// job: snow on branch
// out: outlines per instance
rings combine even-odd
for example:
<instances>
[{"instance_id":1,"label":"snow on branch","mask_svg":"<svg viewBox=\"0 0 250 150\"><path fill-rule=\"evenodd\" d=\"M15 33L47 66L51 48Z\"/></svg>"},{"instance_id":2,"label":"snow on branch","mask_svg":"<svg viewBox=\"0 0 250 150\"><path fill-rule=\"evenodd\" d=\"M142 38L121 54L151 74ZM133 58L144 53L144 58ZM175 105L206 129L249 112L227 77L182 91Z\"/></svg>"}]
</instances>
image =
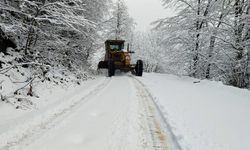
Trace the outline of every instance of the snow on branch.
<instances>
[{"instance_id":1,"label":"snow on branch","mask_svg":"<svg viewBox=\"0 0 250 150\"><path fill-rule=\"evenodd\" d=\"M73 29L74 30L81 33L85 34L87 33L80 29L83 28L95 28L96 24L93 22L89 20L85 19L84 15L85 9L82 7L86 5L81 1L77 0L77 1L72 2L71 6L69 3L57 1L55 2L50 2L46 1L45 3L31 1L29 0L21 0L20 9L20 10L16 8L6 4L0 2L0 8L6 11L13 12L23 15L30 19L32 19L36 22L48 21L52 24L61 25L63 25Z\"/></svg>"},{"instance_id":2,"label":"snow on branch","mask_svg":"<svg viewBox=\"0 0 250 150\"><path fill-rule=\"evenodd\" d=\"M20 66L34 65L39 66L45 66L49 67L49 66L44 64L33 62L28 62L30 63L25 63L15 64L11 66L6 67L2 69L0 69L0 74L4 74L11 70L13 68Z\"/></svg>"}]
</instances>

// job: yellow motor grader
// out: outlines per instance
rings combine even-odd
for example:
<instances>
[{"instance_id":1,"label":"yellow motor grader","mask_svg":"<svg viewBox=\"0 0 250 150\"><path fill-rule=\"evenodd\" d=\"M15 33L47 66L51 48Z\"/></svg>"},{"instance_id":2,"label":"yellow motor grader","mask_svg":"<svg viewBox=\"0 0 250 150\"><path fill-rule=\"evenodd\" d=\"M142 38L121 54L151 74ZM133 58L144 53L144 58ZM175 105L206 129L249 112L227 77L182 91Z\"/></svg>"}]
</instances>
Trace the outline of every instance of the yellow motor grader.
<instances>
[{"instance_id":1,"label":"yellow motor grader","mask_svg":"<svg viewBox=\"0 0 250 150\"><path fill-rule=\"evenodd\" d=\"M117 69L124 72L128 72L130 71L137 76L142 76L143 72L143 61L141 60L137 60L136 64L131 64L131 53L135 53L129 50L129 45L127 46L127 50L124 50L124 46L125 42L124 40L107 40L105 43L105 48L106 50L105 57L104 61L100 61L98 65L98 69L108 69L108 76L110 77L115 75L115 70L117 70Z\"/></svg>"}]
</instances>

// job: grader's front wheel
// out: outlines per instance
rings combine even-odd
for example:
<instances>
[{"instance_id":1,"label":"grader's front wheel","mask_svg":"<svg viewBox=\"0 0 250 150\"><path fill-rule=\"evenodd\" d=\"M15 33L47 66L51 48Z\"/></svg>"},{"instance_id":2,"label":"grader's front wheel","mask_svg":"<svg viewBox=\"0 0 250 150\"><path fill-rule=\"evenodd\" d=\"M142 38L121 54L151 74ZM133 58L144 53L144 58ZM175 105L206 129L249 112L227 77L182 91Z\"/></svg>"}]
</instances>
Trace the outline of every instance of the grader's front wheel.
<instances>
[{"instance_id":1,"label":"grader's front wheel","mask_svg":"<svg viewBox=\"0 0 250 150\"><path fill-rule=\"evenodd\" d=\"M108 76L111 77L115 75L115 66L113 61L109 61L108 66Z\"/></svg>"}]
</instances>

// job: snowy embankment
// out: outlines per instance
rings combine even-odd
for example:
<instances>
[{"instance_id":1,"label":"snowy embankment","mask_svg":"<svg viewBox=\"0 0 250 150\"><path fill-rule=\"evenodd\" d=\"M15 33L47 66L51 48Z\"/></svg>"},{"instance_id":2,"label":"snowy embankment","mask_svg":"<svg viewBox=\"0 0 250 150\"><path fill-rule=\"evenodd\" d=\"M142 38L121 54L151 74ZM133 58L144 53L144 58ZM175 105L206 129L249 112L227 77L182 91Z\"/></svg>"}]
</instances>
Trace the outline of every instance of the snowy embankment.
<instances>
[{"instance_id":1,"label":"snowy embankment","mask_svg":"<svg viewBox=\"0 0 250 150\"><path fill-rule=\"evenodd\" d=\"M250 91L223 85L221 83L208 81L198 81L198 80L186 77L179 77L170 75L158 74L145 74L143 78L139 78L145 85L152 94L163 113L168 123L178 142L181 146L183 150L249 150L250 146L249 142L250 136Z\"/></svg>"},{"instance_id":2,"label":"snowy embankment","mask_svg":"<svg viewBox=\"0 0 250 150\"><path fill-rule=\"evenodd\" d=\"M105 78L101 77L97 79L85 81L83 85L77 85L76 83L70 82L66 84L62 84L58 85L52 82L48 82L40 83L35 87L34 92L40 97L29 97L28 101L33 103L28 105L30 107L23 107L22 100L19 104L8 102L1 102L0 107L0 148L6 149L14 143L17 143L22 140L30 136L34 133L42 129L46 129L48 124L53 120L62 115L67 111L76 105L77 105L80 100L105 81ZM13 105L21 105L20 109L16 109ZM9 83L10 87L15 87L14 84Z\"/></svg>"}]
</instances>

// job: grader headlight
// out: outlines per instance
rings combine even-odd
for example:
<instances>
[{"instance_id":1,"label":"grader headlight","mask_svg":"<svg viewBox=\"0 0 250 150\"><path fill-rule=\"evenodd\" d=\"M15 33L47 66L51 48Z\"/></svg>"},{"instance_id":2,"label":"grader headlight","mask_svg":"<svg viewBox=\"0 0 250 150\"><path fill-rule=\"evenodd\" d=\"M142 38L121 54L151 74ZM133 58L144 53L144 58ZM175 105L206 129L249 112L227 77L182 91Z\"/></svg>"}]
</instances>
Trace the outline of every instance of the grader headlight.
<instances>
[{"instance_id":1,"label":"grader headlight","mask_svg":"<svg viewBox=\"0 0 250 150\"><path fill-rule=\"evenodd\" d=\"M130 60L130 56L126 56L125 58L126 60Z\"/></svg>"}]
</instances>

